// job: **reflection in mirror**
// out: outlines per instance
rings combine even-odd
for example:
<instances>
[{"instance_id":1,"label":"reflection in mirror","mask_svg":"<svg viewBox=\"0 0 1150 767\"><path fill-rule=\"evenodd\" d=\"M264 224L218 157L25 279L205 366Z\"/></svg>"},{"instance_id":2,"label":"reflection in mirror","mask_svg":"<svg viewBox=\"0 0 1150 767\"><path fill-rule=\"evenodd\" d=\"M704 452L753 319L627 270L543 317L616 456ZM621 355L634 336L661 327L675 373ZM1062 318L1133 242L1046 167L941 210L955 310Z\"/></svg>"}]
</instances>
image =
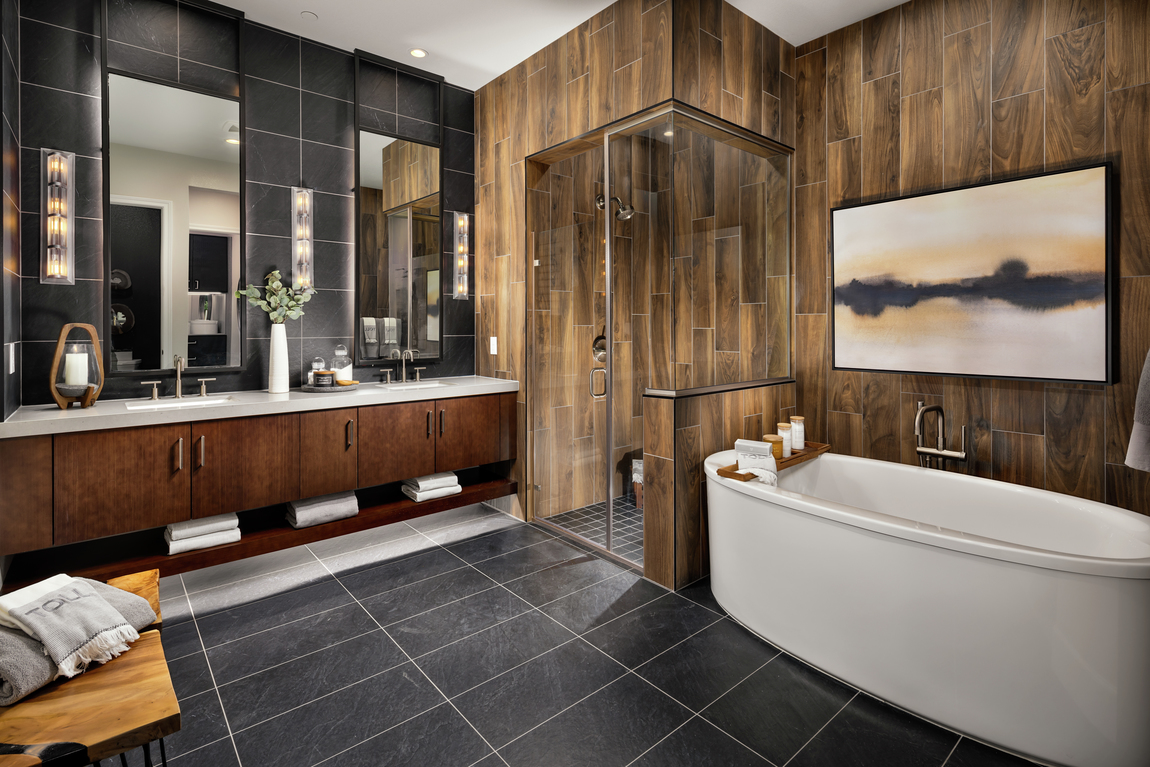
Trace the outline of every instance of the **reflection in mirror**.
<instances>
[{"instance_id":1,"label":"reflection in mirror","mask_svg":"<svg viewBox=\"0 0 1150 767\"><path fill-rule=\"evenodd\" d=\"M411 350L416 358L433 359L440 357L441 254L439 149L360 131L360 195L359 270L357 286L358 319L356 353L360 365L398 360L404 351Z\"/></svg>"},{"instance_id":2,"label":"reflection in mirror","mask_svg":"<svg viewBox=\"0 0 1150 767\"><path fill-rule=\"evenodd\" d=\"M112 327L109 368L113 371L171 369L176 355L184 358L188 367L240 366L241 358L240 305L230 294L243 282L240 241L239 103L113 74L109 76L109 135L110 213L106 234L110 242L110 284Z\"/></svg>"}]
</instances>

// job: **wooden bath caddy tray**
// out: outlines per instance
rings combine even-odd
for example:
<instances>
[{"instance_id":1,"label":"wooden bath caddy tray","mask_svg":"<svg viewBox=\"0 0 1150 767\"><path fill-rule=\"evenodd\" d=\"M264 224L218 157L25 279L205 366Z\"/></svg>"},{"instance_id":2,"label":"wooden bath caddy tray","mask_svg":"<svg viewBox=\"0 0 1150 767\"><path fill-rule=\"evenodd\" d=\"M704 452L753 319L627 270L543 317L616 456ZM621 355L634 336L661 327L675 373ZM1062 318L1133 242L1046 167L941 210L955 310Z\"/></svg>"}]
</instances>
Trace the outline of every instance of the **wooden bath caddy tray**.
<instances>
[{"instance_id":1,"label":"wooden bath caddy tray","mask_svg":"<svg viewBox=\"0 0 1150 767\"><path fill-rule=\"evenodd\" d=\"M832 447L828 444L806 441L804 449L798 450L793 450L791 457L777 460L777 470L781 471L813 459L822 454L828 452ZM739 473L737 464L718 468L717 473L722 477L745 482L756 478L754 474L746 473Z\"/></svg>"}]
</instances>

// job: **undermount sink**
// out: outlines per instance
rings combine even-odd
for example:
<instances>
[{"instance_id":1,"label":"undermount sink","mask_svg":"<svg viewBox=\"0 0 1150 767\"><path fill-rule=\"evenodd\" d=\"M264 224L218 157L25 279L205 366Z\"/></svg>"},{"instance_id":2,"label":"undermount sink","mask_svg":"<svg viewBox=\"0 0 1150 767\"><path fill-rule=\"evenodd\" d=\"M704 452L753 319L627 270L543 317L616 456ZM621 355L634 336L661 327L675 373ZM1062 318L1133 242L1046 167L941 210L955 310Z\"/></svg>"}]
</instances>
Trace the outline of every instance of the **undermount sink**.
<instances>
[{"instance_id":1,"label":"undermount sink","mask_svg":"<svg viewBox=\"0 0 1150 767\"><path fill-rule=\"evenodd\" d=\"M149 411L183 409L212 406L226 404L233 401L233 397L229 396L215 397L202 397L194 396L179 399L151 400L134 401L125 403L126 409L130 411Z\"/></svg>"},{"instance_id":2,"label":"undermount sink","mask_svg":"<svg viewBox=\"0 0 1150 767\"><path fill-rule=\"evenodd\" d=\"M400 383L384 384L378 384L378 386L389 391L402 391L450 387L456 385L451 383L435 380L431 381L427 381Z\"/></svg>"}]
</instances>

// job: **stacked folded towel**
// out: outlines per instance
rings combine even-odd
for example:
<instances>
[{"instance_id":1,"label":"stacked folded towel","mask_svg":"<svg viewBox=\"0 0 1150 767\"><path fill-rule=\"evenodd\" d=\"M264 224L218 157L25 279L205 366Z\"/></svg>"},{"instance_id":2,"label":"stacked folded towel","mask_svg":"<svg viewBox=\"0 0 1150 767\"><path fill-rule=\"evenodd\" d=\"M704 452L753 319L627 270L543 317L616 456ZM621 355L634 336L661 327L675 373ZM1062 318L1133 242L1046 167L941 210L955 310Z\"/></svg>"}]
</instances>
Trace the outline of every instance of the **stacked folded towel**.
<instances>
[{"instance_id":1,"label":"stacked folded towel","mask_svg":"<svg viewBox=\"0 0 1150 767\"><path fill-rule=\"evenodd\" d=\"M737 455L738 471L753 474L762 482L771 486L777 486L777 466L770 443L739 439L735 443L735 448Z\"/></svg>"},{"instance_id":2,"label":"stacked folded towel","mask_svg":"<svg viewBox=\"0 0 1150 767\"><path fill-rule=\"evenodd\" d=\"M290 502L286 520L295 528L308 527L332 521L356 516L359 510L357 497L354 492L346 492Z\"/></svg>"},{"instance_id":3,"label":"stacked folded towel","mask_svg":"<svg viewBox=\"0 0 1150 767\"><path fill-rule=\"evenodd\" d=\"M231 513L200 519L169 524L165 531L165 541L167 542L169 555L235 542L241 539L237 514Z\"/></svg>"},{"instance_id":4,"label":"stacked folded towel","mask_svg":"<svg viewBox=\"0 0 1150 767\"><path fill-rule=\"evenodd\" d=\"M103 663L129 649L127 644L138 638L138 631L154 622L156 617L146 599L102 583L58 575L0 598L0 706L11 705L57 678L74 676L92 663Z\"/></svg>"},{"instance_id":5,"label":"stacked folded towel","mask_svg":"<svg viewBox=\"0 0 1150 767\"><path fill-rule=\"evenodd\" d=\"M455 474L451 472L444 472L405 480L401 488L403 493L416 502L420 502L453 495L460 493L462 489Z\"/></svg>"}]
</instances>

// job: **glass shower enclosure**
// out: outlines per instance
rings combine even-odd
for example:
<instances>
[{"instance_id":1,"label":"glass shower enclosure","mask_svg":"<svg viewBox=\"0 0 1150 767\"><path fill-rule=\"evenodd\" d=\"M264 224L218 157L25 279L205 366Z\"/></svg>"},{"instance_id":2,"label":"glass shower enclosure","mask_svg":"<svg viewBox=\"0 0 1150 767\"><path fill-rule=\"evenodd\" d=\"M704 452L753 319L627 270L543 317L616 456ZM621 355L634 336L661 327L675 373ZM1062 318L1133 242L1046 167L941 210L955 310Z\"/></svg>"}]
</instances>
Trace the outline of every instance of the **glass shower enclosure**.
<instances>
[{"instance_id":1,"label":"glass shower enclosure","mask_svg":"<svg viewBox=\"0 0 1150 767\"><path fill-rule=\"evenodd\" d=\"M644 561L644 493L641 464L644 453L644 403L654 397L685 398L751 382L790 378L790 152L673 106L607 133L600 146L550 165L544 178L529 191L529 278L532 282L528 332L533 342L530 469L535 520L558 527L640 568Z\"/></svg>"}]
</instances>

